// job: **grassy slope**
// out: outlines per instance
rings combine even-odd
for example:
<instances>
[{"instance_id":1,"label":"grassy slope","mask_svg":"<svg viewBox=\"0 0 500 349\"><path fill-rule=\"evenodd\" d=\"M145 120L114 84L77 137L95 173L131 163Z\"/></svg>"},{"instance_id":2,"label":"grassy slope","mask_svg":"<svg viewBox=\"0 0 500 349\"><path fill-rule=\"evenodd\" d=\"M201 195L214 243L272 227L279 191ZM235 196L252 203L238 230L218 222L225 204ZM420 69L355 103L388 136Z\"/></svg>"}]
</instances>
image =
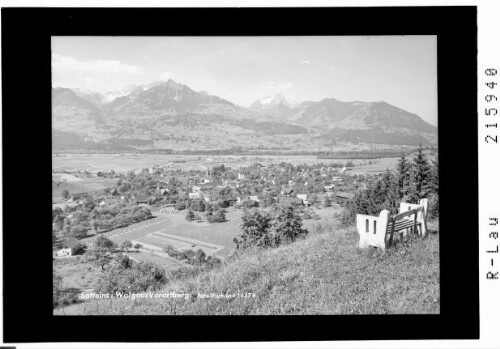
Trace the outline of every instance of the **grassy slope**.
<instances>
[{"instance_id":1,"label":"grassy slope","mask_svg":"<svg viewBox=\"0 0 500 349\"><path fill-rule=\"evenodd\" d=\"M224 314L356 314L391 313L439 313L439 235L431 234L427 240L418 240L410 247L399 246L387 250L385 255L377 256L357 249L358 236L355 229L334 230L331 225L326 224L326 229L318 229L306 239L276 249L253 251L240 256L218 269L184 281L177 281L167 286L163 292L169 292L197 294L248 292L255 293L255 298L218 299L214 298L181 300L173 299L118 299L102 301L93 301L65 308L64 314L108 315L187 314L205 315ZM64 313L59 309L56 314Z\"/></svg>"}]
</instances>

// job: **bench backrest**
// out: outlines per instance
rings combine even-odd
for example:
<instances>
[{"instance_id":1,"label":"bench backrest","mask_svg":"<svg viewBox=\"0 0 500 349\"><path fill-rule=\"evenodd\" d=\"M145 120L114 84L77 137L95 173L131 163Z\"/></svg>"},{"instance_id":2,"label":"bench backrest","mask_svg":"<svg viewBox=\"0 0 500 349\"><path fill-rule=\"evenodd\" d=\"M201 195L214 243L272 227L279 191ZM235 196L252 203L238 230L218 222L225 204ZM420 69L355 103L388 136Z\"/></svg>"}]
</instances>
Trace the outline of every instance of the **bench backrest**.
<instances>
[{"instance_id":1,"label":"bench backrest","mask_svg":"<svg viewBox=\"0 0 500 349\"><path fill-rule=\"evenodd\" d=\"M428 206L428 199L424 198L419 201L419 204L414 204L403 202L400 203L400 206L399 213L401 213L412 210L422 207L423 209L422 211L418 213L417 220L422 220L426 222Z\"/></svg>"},{"instance_id":2,"label":"bench backrest","mask_svg":"<svg viewBox=\"0 0 500 349\"><path fill-rule=\"evenodd\" d=\"M374 216L365 215L359 214L356 215L356 221L357 229L360 235L359 247L364 248L368 246L374 246L381 249L385 249L385 241L387 225L389 221L390 217L390 212L387 210L383 210L378 217Z\"/></svg>"}]
</instances>

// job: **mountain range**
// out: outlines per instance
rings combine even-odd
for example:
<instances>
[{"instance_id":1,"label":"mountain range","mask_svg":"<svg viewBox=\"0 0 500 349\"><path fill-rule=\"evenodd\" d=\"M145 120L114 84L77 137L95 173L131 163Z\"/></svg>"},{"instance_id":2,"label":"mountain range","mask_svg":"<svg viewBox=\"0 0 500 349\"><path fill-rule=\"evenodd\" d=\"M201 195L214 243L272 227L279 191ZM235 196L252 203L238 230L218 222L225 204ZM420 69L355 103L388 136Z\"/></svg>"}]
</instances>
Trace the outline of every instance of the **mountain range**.
<instances>
[{"instance_id":1,"label":"mountain range","mask_svg":"<svg viewBox=\"0 0 500 349\"><path fill-rule=\"evenodd\" d=\"M416 115L382 101L372 102L344 102L331 98L316 101L307 101L300 103L289 101L281 94L270 96L254 102L248 107L240 106L220 97L211 95L203 91L196 91L183 84L169 80L145 85L131 85L122 90L103 93L85 89L54 87L52 93L52 119L54 147L72 148L71 138L79 148L84 144L117 144L179 150L202 149L225 149L238 147L244 149L282 149L325 150L340 144L363 144L414 145L420 142L429 145L436 144L437 128Z\"/></svg>"}]
</instances>

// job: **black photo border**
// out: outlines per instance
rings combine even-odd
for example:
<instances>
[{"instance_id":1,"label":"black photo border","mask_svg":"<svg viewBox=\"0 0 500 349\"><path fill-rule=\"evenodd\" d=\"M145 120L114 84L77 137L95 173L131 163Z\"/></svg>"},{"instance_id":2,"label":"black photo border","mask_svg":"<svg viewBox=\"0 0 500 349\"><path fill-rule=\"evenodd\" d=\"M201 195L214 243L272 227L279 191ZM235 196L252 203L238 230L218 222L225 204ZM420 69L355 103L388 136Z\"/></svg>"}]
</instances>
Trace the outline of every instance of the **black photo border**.
<instances>
[{"instance_id":1,"label":"black photo border","mask_svg":"<svg viewBox=\"0 0 500 349\"><path fill-rule=\"evenodd\" d=\"M3 190L3 307L4 341L8 343L51 342L154 342L352 340L415 339L479 339L478 165L477 120L477 8L473 6L434 7L206 8L2 8L2 102ZM52 255L46 251L51 251L51 119L51 36L256 36L291 36L300 35L437 35L438 53L438 132L440 171L440 258L441 311L439 315L246 316L52 316ZM453 169L467 167L467 175Z\"/></svg>"}]
</instances>

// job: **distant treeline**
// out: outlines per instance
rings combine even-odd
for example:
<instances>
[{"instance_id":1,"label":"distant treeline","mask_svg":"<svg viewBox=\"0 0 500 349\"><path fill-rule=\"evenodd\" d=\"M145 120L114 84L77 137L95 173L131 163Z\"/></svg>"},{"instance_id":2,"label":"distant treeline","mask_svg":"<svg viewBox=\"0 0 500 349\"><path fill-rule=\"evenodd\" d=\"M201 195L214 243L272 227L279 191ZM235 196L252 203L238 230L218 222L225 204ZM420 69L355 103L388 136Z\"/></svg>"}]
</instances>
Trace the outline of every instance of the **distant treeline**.
<instances>
[{"instance_id":1,"label":"distant treeline","mask_svg":"<svg viewBox=\"0 0 500 349\"><path fill-rule=\"evenodd\" d=\"M112 138L114 139L108 139L102 142L101 143L117 146L128 146L137 147L152 146L154 142L150 140L134 139Z\"/></svg>"},{"instance_id":2,"label":"distant treeline","mask_svg":"<svg viewBox=\"0 0 500 349\"><path fill-rule=\"evenodd\" d=\"M215 124L217 125L225 123L242 128L273 135L288 134L296 135L297 134L308 134L307 128L301 126L280 122L256 121L252 119L235 119L219 115L198 115L184 114L182 115L167 115L163 117L168 125L173 126L181 126L192 129L205 127L209 127Z\"/></svg>"},{"instance_id":3,"label":"distant treeline","mask_svg":"<svg viewBox=\"0 0 500 349\"><path fill-rule=\"evenodd\" d=\"M412 145L416 146L421 143L424 145L430 145L430 142L422 136L418 135L411 135L401 132L387 133L380 130L373 130L371 129L363 130L339 129L332 129L325 135L322 137L338 142L365 143L380 144L403 145Z\"/></svg>"},{"instance_id":4,"label":"distant treeline","mask_svg":"<svg viewBox=\"0 0 500 349\"><path fill-rule=\"evenodd\" d=\"M306 128L301 126L280 122L266 122L268 121L259 122L249 119L242 119L240 120L233 120L232 124L246 129L250 129L258 132L262 132L266 134L274 135L289 134L295 135L300 134L307 134L308 132Z\"/></svg>"},{"instance_id":5,"label":"distant treeline","mask_svg":"<svg viewBox=\"0 0 500 349\"><path fill-rule=\"evenodd\" d=\"M366 151L344 151L324 153L317 155L317 159L365 159L388 158L399 158L403 154L406 156L414 150L368 150Z\"/></svg>"},{"instance_id":6,"label":"distant treeline","mask_svg":"<svg viewBox=\"0 0 500 349\"><path fill-rule=\"evenodd\" d=\"M55 152L63 150L71 152L88 151L100 153L107 152L130 152L136 149L129 146L117 143L118 144L108 143L101 143L85 140L76 134L71 132L60 131L52 129L52 148Z\"/></svg>"},{"instance_id":7,"label":"distant treeline","mask_svg":"<svg viewBox=\"0 0 500 349\"><path fill-rule=\"evenodd\" d=\"M348 151L340 151L326 152L306 150L298 150L295 148L287 147L275 148L259 146L252 148L233 147L224 149L204 149L182 150L151 148L153 142L148 140L134 139L108 139L100 142L86 141L75 133L53 130L52 137L52 147L53 153L99 153L103 154L124 153L147 154L174 155L225 156L233 155L246 156L257 156L290 155L305 156L303 155L315 156L319 159L369 159L395 157L400 157L403 153L406 155L414 151L410 149L392 150L376 150ZM271 130L274 127L279 128L276 123L265 123ZM427 146L428 149L434 149L433 147ZM285 132L290 132L293 130L288 130ZM140 149L135 147L144 147Z\"/></svg>"}]
</instances>

